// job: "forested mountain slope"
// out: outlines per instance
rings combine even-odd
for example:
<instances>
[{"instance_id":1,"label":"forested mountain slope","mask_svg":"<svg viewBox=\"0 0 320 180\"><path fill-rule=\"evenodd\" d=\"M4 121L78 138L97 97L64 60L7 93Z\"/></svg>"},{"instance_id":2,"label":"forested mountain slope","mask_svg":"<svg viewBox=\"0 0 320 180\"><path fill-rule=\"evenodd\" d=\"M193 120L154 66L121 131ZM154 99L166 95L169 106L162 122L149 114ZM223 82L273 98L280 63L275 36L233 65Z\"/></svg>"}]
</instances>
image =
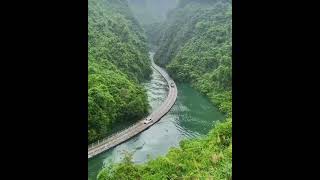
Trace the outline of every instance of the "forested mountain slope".
<instances>
[{"instance_id":1,"label":"forested mountain slope","mask_svg":"<svg viewBox=\"0 0 320 180\"><path fill-rule=\"evenodd\" d=\"M171 11L166 22L161 25L162 29L158 44L160 45L155 57L156 62L167 68L170 74L177 81L182 81L191 83L194 87L211 99L213 103L216 103L221 111L226 113L228 117L226 121L216 124L207 136L202 138L182 141L179 148L171 148L165 156L159 157L144 164L138 165L131 162L130 154L125 158L124 162L112 165L103 169L98 176L98 180L133 179L148 179L152 180L165 179L207 179L228 180L232 179L232 100L231 96L232 88L231 33L232 29L231 24L231 1L227 0L180 0L177 8Z\"/></svg>"},{"instance_id":2,"label":"forested mountain slope","mask_svg":"<svg viewBox=\"0 0 320 180\"><path fill-rule=\"evenodd\" d=\"M102 138L109 133L115 123L122 121L127 121L138 120L146 114L148 109L148 104L146 92L138 83L147 78L151 74L150 63L146 43L146 39L141 28L133 16L129 8L126 0L89 0L88 9L88 71L89 75L88 90L88 108L89 112L88 123L88 139L90 143Z\"/></svg>"},{"instance_id":3,"label":"forested mountain slope","mask_svg":"<svg viewBox=\"0 0 320 180\"><path fill-rule=\"evenodd\" d=\"M177 8L168 15L168 19L163 26L165 28L161 34L159 41L160 46L154 57L156 63L166 67L170 74L177 81L182 81L189 82L198 90L209 97L212 101L218 105L221 111L231 113L232 70L231 52L232 48L232 24L231 1L227 0L181 0Z\"/></svg>"}]
</instances>

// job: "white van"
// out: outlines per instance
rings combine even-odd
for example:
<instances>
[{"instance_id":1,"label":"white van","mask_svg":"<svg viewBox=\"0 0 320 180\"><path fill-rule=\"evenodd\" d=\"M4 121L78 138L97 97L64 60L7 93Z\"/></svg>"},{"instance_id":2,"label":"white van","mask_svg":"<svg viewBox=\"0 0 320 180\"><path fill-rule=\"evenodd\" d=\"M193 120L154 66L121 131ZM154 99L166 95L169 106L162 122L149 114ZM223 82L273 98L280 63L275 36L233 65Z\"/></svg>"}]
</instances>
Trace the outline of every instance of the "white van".
<instances>
[{"instance_id":1,"label":"white van","mask_svg":"<svg viewBox=\"0 0 320 180\"><path fill-rule=\"evenodd\" d=\"M152 120L151 118L147 118L144 120L144 124L147 124L153 121Z\"/></svg>"}]
</instances>

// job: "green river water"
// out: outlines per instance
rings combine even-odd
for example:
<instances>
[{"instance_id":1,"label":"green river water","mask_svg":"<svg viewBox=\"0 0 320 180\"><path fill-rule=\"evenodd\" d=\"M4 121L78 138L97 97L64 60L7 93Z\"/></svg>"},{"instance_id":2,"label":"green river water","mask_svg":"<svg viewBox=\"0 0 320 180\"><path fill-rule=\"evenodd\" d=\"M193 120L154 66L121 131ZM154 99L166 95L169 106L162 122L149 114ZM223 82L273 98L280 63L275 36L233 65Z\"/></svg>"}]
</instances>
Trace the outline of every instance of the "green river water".
<instances>
[{"instance_id":1,"label":"green river water","mask_svg":"<svg viewBox=\"0 0 320 180\"><path fill-rule=\"evenodd\" d=\"M88 160L88 180L95 180L98 173L102 167L112 163L120 162L124 156L124 152L129 152L133 153L133 159L134 163L143 163L147 161L147 157L148 155L154 158L166 154L170 147L177 147L182 139L191 138L205 135L212 129L212 125L218 120L224 120L225 118L210 101L187 84L177 84L178 92L177 100L175 104L168 114L164 116L161 120L140 134L125 142ZM153 70L152 79L144 84L144 86L147 90L150 107L150 112L156 109L166 98L168 89L167 88L166 82L157 71Z\"/></svg>"}]
</instances>

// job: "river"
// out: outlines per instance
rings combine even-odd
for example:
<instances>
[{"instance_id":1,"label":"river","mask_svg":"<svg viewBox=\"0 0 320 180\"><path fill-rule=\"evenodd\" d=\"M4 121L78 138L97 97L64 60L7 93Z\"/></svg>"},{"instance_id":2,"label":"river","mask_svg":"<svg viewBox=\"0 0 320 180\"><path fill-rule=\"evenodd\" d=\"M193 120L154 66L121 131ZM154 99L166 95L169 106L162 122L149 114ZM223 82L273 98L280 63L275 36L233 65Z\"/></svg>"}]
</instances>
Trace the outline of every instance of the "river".
<instances>
[{"instance_id":1,"label":"river","mask_svg":"<svg viewBox=\"0 0 320 180\"><path fill-rule=\"evenodd\" d=\"M177 101L170 111L158 122L143 132L131 139L88 160L88 180L95 180L98 173L103 166L107 166L108 164L120 162L124 156L124 152L128 152L133 153L133 159L134 163L143 163L147 161L149 156L153 158L166 154L170 147L177 147L181 140L205 135L212 129L212 125L218 120L224 120L225 118L223 114L219 112L217 108L206 98L187 84L181 84L177 83L178 93ZM161 105L168 93L168 88L165 79L154 69L150 80L143 84L147 91L150 107L149 111L151 112Z\"/></svg>"}]
</instances>

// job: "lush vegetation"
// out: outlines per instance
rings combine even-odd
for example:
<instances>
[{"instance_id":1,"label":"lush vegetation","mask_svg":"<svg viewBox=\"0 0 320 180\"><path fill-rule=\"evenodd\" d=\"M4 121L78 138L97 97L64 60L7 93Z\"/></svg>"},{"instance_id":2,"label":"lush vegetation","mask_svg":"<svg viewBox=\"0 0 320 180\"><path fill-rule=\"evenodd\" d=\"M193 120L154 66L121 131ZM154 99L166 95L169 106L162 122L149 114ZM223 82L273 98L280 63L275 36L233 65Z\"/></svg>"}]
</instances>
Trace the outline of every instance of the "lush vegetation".
<instances>
[{"instance_id":1,"label":"lush vegetation","mask_svg":"<svg viewBox=\"0 0 320 180\"><path fill-rule=\"evenodd\" d=\"M129 121L137 120L143 117L148 111L148 104L146 92L138 83L149 77L151 72L146 43L146 39L141 28L131 13L128 4L126 0L89 0L88 13L88 71L89 75L88 90L88 108L89 112L88 123L88 141L91 143L109 134L113 128L114 124Z\"/></svg>"},{"instance_id":2,"label":"lush vegetation","mask_svg":"<svg viewBox=\"0 0 320 180\"><path fill-rule=\"evenodd\" d=\"M117 179L198 179L232 179L232 98L231 94L232 90L231 35L231 1L227 0L180 0L177 8L170 12L167 20L160 26L163 28L158 36L158 41L160 46L156 53L155 58L157 63L167 68L167 69L176 81L182 81L191 83L198 90L209 97L213 103L217 104L220 110L226 113L228 118L223 122L217 123L207 136L202 138L182 141L179 148L171 148L167 155L149 161L145 164L140 165L136 165L131 162L131 156L129 153L122 163L112 165L103 169L98 176L98 180ZM152 30L156 33L158 30Z\"/></svg>"},{"instance_id":3,"label":"lush vegetation","mask_svg":"<svg viewBox=\"0 0 320 180\"><path fill-rule=\"evenodd\" d=\"M230 119L225 122L216 124L215 128L205 138L194 140L187 140L180 142L180 148L171 148L166 156L151 160L147 163L142 165L136 165L131 162L130 154L125 158L123 163L118 164L114 164L104 169L99 173L98 178L100 180L105 180L128 179L126 180L139 179L157 180L164 179L199 179L197 178L206 179L231 179L232 165L231 166L232 156L232 121Z\"/></svg>"},{"instance_id":4,"label":"lush vegetation","mask_svg":"<svg viewBox=\"0 0 320 180\"><path fill-rule=\"evenodd\" d=\"M231 52L232 46L231 41L232 21L231 1L227 0L218 0L214 1L202 0L181 0L177 9L169 14L165 30L161 35L159 40L160 46L155 55L155 61L159 64L167 68L173 78L178 81L190 82L194 87L207 96L219 107L222 112L227 112L231 113L232 70ZM231 118L231 114L227 115Z\"/></svg>"}]
</instances>

